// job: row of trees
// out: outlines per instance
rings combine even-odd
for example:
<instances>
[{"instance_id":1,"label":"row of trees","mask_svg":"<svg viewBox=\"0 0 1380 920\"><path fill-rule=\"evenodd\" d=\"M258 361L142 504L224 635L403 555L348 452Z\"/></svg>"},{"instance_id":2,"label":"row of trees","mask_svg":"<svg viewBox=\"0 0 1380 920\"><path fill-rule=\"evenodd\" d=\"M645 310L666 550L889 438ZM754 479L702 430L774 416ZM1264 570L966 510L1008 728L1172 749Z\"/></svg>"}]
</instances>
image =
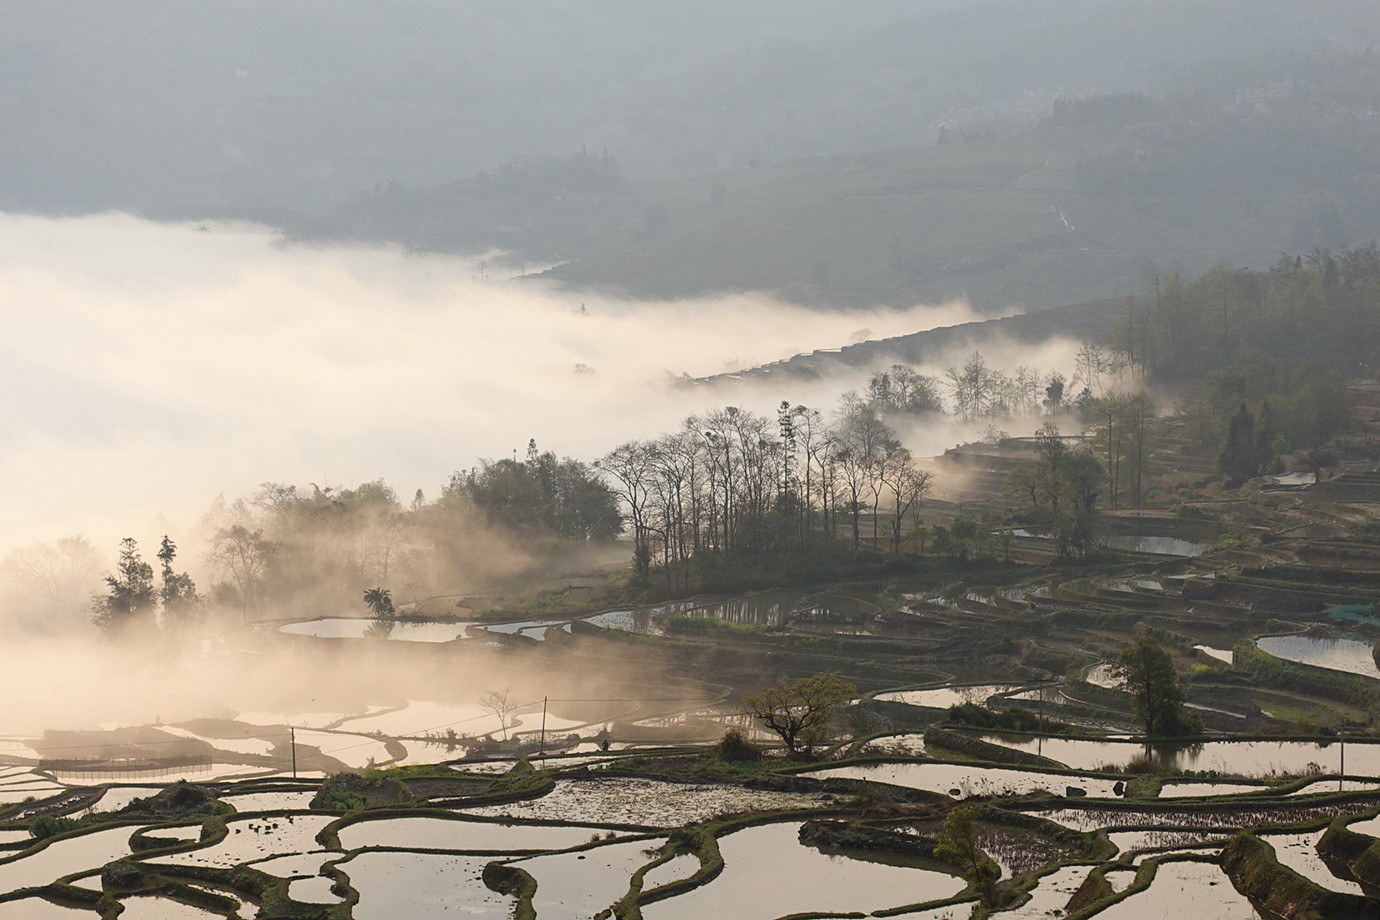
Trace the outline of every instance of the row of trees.
<instances>
[{"instance_id":1,"label":"row of trees","mask_svg":"<svg viewBox=\"0 0 1380 920\"><path fill-rule=\"evenodd\" d=\"M653 440L624 442L597 462L625 507L635 543L635 569L644 577L657 565L669 585L688 587L713 569L722 575L748 568L788 565L834 549L836 533L846 522L855 551L863 541L863 515L871 514L871 544L889 543L892 552L899 553L917 505L930 488L932 474L919 468L872 403L848 393L830 420L816 409L782 403L775 420L734 406L685 419L679 429Z\"/></svg>"},{"instance_id":2,"label":"row of trees","mask_svg":"<svg viewBox=\"0 0 1380 920\"><path fill-rule=\"evenodd\" d=\"M435 502L427 502L420 490L406 507L381 479L345 489L265 483L253 496L213 508L204 525L212 534L205 562L211 581L209 596L202 599L189 575L172 570L178 548L165 536L160 550L161 582L132 539L123 540L115 569L104 578L105 588L88 606L98 626L114 630L134 621L171 625L188 621L206 606L239 610L246 616L268 604L348 608L365 592L372 610L384 602L392 609L391 587L411 588L414 596L430 586L450 588L474 580L509 576L547 555L618 536L623 526L616 498L597 471L584 464L538 450L532 442L525 460L484 461L472 470L456 472ZM66 591L71 578L59 577L73 565L99 572L98 553L78 537L50 548L11 555L9 566L56 591Z\"/></svg>"},{"instance_id":3,"label":"row of trees","mask_svg":"<svg viewBox=\"0 0 1380 920\"><path fill-rule=\"evenodd\" d=\"M1060 373L1044 373L1027 366L1019 366L1010 374L989 364L980 351L975 350L961 365L947 368L942 378L920 374L908 365L898 364L873 374L866 389L864 400L883 416L894 417L945 413L946 403L954 418L964 422L1035 415L1043 411L1055 411L1061 407L1067 379Z\"/></svg>"}]
</instances>

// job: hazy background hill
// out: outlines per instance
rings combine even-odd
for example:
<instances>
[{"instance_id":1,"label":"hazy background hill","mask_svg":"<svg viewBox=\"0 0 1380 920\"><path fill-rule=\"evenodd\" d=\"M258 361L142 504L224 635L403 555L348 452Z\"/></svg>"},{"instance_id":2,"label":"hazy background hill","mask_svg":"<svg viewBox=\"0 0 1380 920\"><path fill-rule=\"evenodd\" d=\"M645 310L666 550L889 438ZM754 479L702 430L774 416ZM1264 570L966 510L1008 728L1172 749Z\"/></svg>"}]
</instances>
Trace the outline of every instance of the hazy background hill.
<instances>
[{"instance_id":1,"label":"hazy background hill","mask_svg":"<svg viewBox=\"0 0 1380 920\"><path fill-rule=\"evenodd\" d=\"M746 287L777 289L804 303L894 302L966 292L985 306L1048 304L1115 295L1137 280L1146 261L1181 262L1187 272L1220 259L1257 261L1296 241L1341 243L1377 232L1369 148L1376 104L1366 48L1380 32L1380 7L1365 0L931 0L845 5L818 0L684 3L322 2L9 0L0 42L0 209L73 214L114 208L164 217L249 216L307 236L376 239L447 251L515 250L512 268L573 260L559 278L659 297ZM1042 129L1057 100L1129 92L1145 93L1159 108L1057 118ZM1300 165L1297 157L1326 148L1327 157ZM1281 169L1236 168L1242 157Z\"/></svg>"}]
</instances>

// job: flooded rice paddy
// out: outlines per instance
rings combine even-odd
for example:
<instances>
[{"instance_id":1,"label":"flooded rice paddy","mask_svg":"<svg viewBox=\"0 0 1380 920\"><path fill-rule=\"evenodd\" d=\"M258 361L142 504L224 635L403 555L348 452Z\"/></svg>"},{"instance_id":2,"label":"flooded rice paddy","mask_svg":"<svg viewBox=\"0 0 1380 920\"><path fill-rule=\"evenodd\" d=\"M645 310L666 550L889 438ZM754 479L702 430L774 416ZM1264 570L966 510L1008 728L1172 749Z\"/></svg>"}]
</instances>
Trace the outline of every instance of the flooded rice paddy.
<instances>
[{"instance_id":1,"label":"flooded rice paddy","mask_svg":"<svg viewBox=\"0 0 1380 920\"><path fill-rule=\"evenodd\" d=\"M0 890L5 892L48 884L66 876L98 869L108 862L129 854L129 839L135 828L128 826L121 826L50 842L41 849L31 851L22 856L0 864Z\"/></svg>"},{"instance_id":2,"label":"flooded rice paddy","mask_svg":"<svg viewBox=\"0 0 1380 920\"><path fill-rule=\"evenodd\" d=\"M465 809L467 814L555 821L671 827L702 821L716 816L743 812L814 808L832 803L832 797L819 794L791 793L746 789L737 785L677 783L635 778L597 778L585 780L558 780L552 792L538 799Z\"/></svg>"},{"instance_id":3,"label":"flooded rice paddy","mask_svg":"<svg viewBox=\"0 0 1380 920\"><path fill-rule=\"evenodd\" d=\"M1213 771L1228 776L1261 777L1294 775L1301 776L1311 773L1341 772L1343 752L1345 746L1345 773L1350 776L1380 777L1380 744L1328 741L1280 741L1209 741L1186 745L1151 745L1149 758L1160 770ZM1146 756L1146 746L1140 742L1130 741L1016 737L1004 735L984 735L982 740L1052 759L1074 770L1096 770L1104 766L1119 769Z\"/></svg>"},{"instance_id":4,"label":"flooded rice paddy","mask_svg":"<svg viewBox=\"0 0 1380 920\"><path fill-rule=\"evenodd\" d=\"M338 831L341 844L346 850L370 847L448 850L467 853L528 851L565 849L587 843L593 837L602 839L605 835L591 828L513 824L424 816L358 822L345 826Z\"/></svg>"},{"instance_id":5,"label":"flooded rice paddy","mask_svg":"<svg viewBox=\"0 0 1380 920\"><path fill-rule=\"evenodd\" d=\"M1260 917L1246 897L1239 894L1219 867L1210 863L1173 861L1160 864L1151 885L1145 890L1134 894L1096 915L1101 920L1179 920L1186 915L1217 920L1255 920Z\"/></svg>"},{"instance_id":6,"label":"flooded rice paddy","mask_svg":"<svg viewBox=\"0 0 1380 920\"><path fill-rule=\"evenodd\" d=\"M946 709L952 706L968 703L982 704L991 697L1012 692L1020 689L1019 685L993 684L983 684L968 686L949 686L933 689L890 692L875 695L877 700L905 703L911 705Z\"/></svg>"},{"instance_id":7,"label":"flooded rice paddy","mask_svg":"<svg viewBox=\"0 0 1380 920\"><path fill-rule=\"evenodd\" d=\"M1262 835L1261 838L1273 848L1277 861L1322 887L1344 893L1360 895L1366 894L1358 883L1335 876L1323 861L1317 849L1317 844L1325 831L1317 831L1301 834L1280 834Z\"/></svg>"},{"instance_id":8,"label":"flooded rice paddy","mask_svg":"<svg viewBox=\"0 0 1380 920\"><path fill-rule=\"evenodd\" d=\"M1104 541L1106 546L1113 549L1150 554L1183 557L1195 557L1203 554L1211 544L1206 542L1199 542L1164 536L1134 535L1117 534L1106 537Z\"/></svg>"},{"instance_id":9,"label":"flooded rice paddy","mask_svg":"<svg viewBox=\"0 0 1380 920\"><path fill-rule=\"evenodd\" d=\"M1003 920L1047 920L1051 917L1062 916L1069 900L1087 879L1094 867L1087 865L1074 865L1060 868L1051 873L1041 877L1029 900L1018 908L997 914Z\"/></svg>"},{"instance_id":10,"label":"flooded rice paddy","mask_svg":"<svg viewBox=\"0 0 1380 920\"><path fill-rule=\"evenodd\" d=\"M1293 635L1264 637L1257 640L1257 646L1264 651L1279 658L1370 677L1380 678L1380 670L1372 656L1372 641L1357 637L1323 638Z\"/></svg>"},{"instance_id":11,"label":"flooded rice paddy","mask_svg":"<svg viewBox=\"0 0 1380 920\"><path fill-rule=\"evenodd\" d=\"M1269 792L1271 788L1267 786L1239 783L1195 782L1188 781L1163 782L1158 797L1162 799L1193 797L1204 797Z\"/></svg>"},{"instance_id":12,"label":"flooded rice paddy","mask_svg":"<svg viewBox=\"0 0 1380 920\"><path fill-rule=\"evenodd\" d=\"M510 920L515 903L513 898L489 890L481 880L481 872L491 858L408 852L368 852L355 855L339 865L359 894L359 900L353 909L354 920L394 920L405 917L443 917L453 905L463 905L463 916L470 920Z\"/></svg>"},{"instance_id":13,"label":"flooded rice paddy","mask_svg":"<svg viewBox=\"0 0 1380 920\"><path fill-rule=\"evenodd\" d=\"M353 618L326 618L283 625L278 630L285 634L330 639L362 639L377 636L385 638L378 630L373 619ZM404 641L437 643L448 642L466 638L466 630L472 623L450 622L418 622L398 621L393 623L386 637L391 641Z\"/></svg>"},{"instance_id":14,"label":"flooded rice paddy","mask_svg":"<svg viewBox=\"0 0 1380 920\"><path fill-rule=\"evenodd\" d=\"M1027 795L1043 790L1062 796L1067 786L1076 786L1092 797L1110 798L1115 796L1113 779L1043 773L1012 768L943 763L898 763L839 767L811 771L808 775L821 779L837 777L886 783L948 794L958 789L957 797Z\"/></svg>"},{"instance_id":15,"label":"flooded rice paddy","mask_svg":"<svg viewBox=\"0 0 1380 920\"><path fill-rule=\"evenodd\" d=\"M1109 833L1108 838L1118 849L1118 853L1135 853L1147 850L1178 849L1211 845L1218 849L1230 840L1230 832L1216 829L1175 829L1163 830L1124 831Z\"/></svg>"},{"instance_id":16,"label":"flooded rice paddy","mask_svg":"<svg viewBox=\"0 0 1380 920\"><path fill-rule=\"evenodd\" d=\"M479 779L431 777L416 790L446 804L450 813L354 820L339 828L340 850L326 850L316 837L339 816L307 812L316 785L254 779L221 787L221 799L241 814L227 817L225 839L200 846L201 823L153 830L149 835L183 841L190 849L137 857L175 874L178 867L227 870L245 863L290 881L289 895L303 904L336 905L346 895L322 868L335 865L359 893L354 918L455 915L509 920L517 898L490 890L480 878L487 863L504 862L529 873L538 883L532 904L539 918L593 916L628 894L631 878L680 827L725 816L818 810L834 816L858 805L852 795L771 791L718 782L682 782L600 773L620 749L654 736L687 738L696 727L710 740L741 720L722 696L709 695L683 710L639 711L636 700L608 706L597 723L553 707L547 711L547 735L583 734L582 756L532 760L552 770L592 766L594 774L558 778L549 794L507 803L466 806L452 789L484 789ZM1075 830L1106 829L1121 853L1170 849L1213 853L1239 827L1372 812L1376 801L1270 804L1268 785L1198 777L1163 783L1159 800L1211 796L1225 804L1135 806L1115 797L1116 777L1086 775L1102 766L1122 767L1145 754L1135 742L991 735L987 741L1040 754L1069 767L1069 774L974 763L919 762L815 768L810 778L846 777L928 790L951 798L1084 795L1114 801L1033 812ZM429 690L406 688L346 711L330 711L339 701L311 701L320 713L245 711L234 721L159 726L169 735L215 746L216 764L107 789L91 811L116 811L182 774L195 781L284 774L287 725L295 725L298 749L319 751L346 767L438 763L495 778L519 763L511 740L497 761L455 763L468 750L446 734L506 734L530 742L540 727L541 709L529 704L504 725L473 701L422 698ZM942 864L814 849L798 843L801 815L720 834L725 869L706 885L641 907L650 920L713 916L777 917L795 912L856 913L952 898L965 888L962 880ZM481 652L486 641L511 648L567 632L583 642L591 626L658 635L674 615L758 627L862 633L879 608L846 594L775 591L731 599L711 598L562 619L533 619L507 623L395 623L385 636L390 642L468 643L445 650L391 649L389 654ZM1267 778L1338 770L1342 744L1312 741L1215 741L1153 750L1158 767ZM131 824L55 840L45 848L20 849L25 831L0 831L0 892L80 874L82 887L98 891L102 865L130 855ZM1255 915L1215 865L1169 861L1149 890L1097 916L1151 918L1192 909L1201 917ZM968 702L1005 706L1010 696L1033 708L1039 693L1028 683L981 683L879 693L876 699L942 709ZM1003 877L1075 858L1072 843L999 834L984 827L980 842L1003 868ZM1000 915L1019 920L1058 916L1094 865L1059 866L1040 880L1028 903ZM1027 586L950 590L916 614L957 618L1040 594ZM1315 850L1320 831L1270 835L1281 862L1337 891L1356 890L1328 874ZM0 796L55 796L94 779L89 774L50 778L19 764L0 768ZM212 913L163 897L123 896L122 920L212 920ZM280 627L296 636L379 641L369 619L331 618ZM1347 789L1378 788L1380 745L1346 743ZM908 730L868 742L859 753L914 758L925 754L923 734ZM685 853L645 873L643 892L690 878L701 868L698 857ZM1155 579L1094 579L1094 588L1134 595L1177 589L1176 576L1156 574ZM28 899L0 907L0 918L91 915ZM1136 551L1190 554L1199 544L1164 537L1134 537ZM618 721L635 729L608 754L590 749ZM907 913L918 920L967 917L971 904ZM33 743L15 737L0 754L20 759ZM1310 784L1300 794L1334 792L1336 779ZM1088 675L1093 683L1114 683L1105 664ZM936 827L945 806L926 805L925 820ZM1203 653L1229 662L1230 651L1198 645ZM943 672L915 671L906 679L935 681ZM1117 890L1125 890L1134 873L1114 872ZM1268 799L1256 808L1233 807L1253 796ZM657 762L685 755L663 749ZM1369 816L1354 829L1380 826Z\"/></svg>"},{"instance_id":17,"label":"flooded rice paddy","mask_svg":"<svg viewBox=\"0 0 1380 920\"><path fill-rule=\"evenodd\" d=\"M644 840L597 847L576 853L551 854L516 861L510 864L527 872L537 881L537 891L532 902L538 917L591 917L621 899L628 891L632 874L655 858L655 850L663 840Z\"/></svg>"},{"instance_id":18,"label":"flooded rice paddy","mask_svg":"<svg viewBox=\"0 0 1380 920\"><path fill-rule=\"evenodd\" d=\"M1034 810L1030 812L1068 828L1082 832L1100 829L1139 829L1153 827L1192 830L1210 830L1231 832L1257 826L1299 824L1323 818L1362 814L1375 808L1375 802L1362 801L1281 807L1269 804L1243 803L1216 803L1210 808L1188 804L1179 809L1139 809L1134 807L1110 808L1094 804L1084 807L1070 805L1058 808Z\"/></svg>"},{"instance_id":19,"label":"flooded rice paddy","mask_svg":"<svg viewBox=\"0 0 1380 920\"><path fill-rule=\"evenodd\" d=\"M37 897L32 897L0 903L0 920L88 920L91 916L90 912L62 907ZM204 920L208 915L200 914L199 920Z\"/></svg>"},{"instance_id":20,"label":"flooded rice paddy","mask_svg":"<svg viewBox=\"0 0 1380 920\"><path fill-rule=\"evenodd\" d=\"M719 843L725 870L709 884L674 898L642 906L645 920L688 920L709 917L779 917L802 912L870 911L952 897L965 887L965 883L938 865L897 866L827 854L798 843L798 823L787 822L747 828L720 838ZM788 884L763 884L764 879L789 880Z\"/></svg>"},{"instance_id":21,"label":"flooded rice paddy","mask_svg":"<svg viewBox=\"0 0 1380 920\"><path fill-rule=\"evenodd\" d=\"M243 863L272 856L299 853L317 848L316 835L333 820L333 816L296 814L283 816L233 819L226 822L229 833L221 842L200 848L159 857L158 862L174 865L193 865L227 868Z\"/></svg>"}]
</instances>

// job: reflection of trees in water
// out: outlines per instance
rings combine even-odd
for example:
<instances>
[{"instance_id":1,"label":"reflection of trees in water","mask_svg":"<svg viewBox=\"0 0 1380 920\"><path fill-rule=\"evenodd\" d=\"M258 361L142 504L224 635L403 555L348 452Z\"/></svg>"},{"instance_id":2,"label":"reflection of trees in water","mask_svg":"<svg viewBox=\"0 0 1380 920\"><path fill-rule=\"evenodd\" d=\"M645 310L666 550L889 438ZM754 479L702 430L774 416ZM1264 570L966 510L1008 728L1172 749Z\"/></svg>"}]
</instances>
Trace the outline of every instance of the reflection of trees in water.
<instances>
[{"instance_id":1,"label":"reflection of trees in water","mask_svg":"<svg viewBox=\"0 0 1380 920\"><path fill-rule=\"evenodd\" d=\"M390 619L377 619L369 624L363 631L363 637L367 639L389 639L391 636L395 627L395 622Z\"/></svg>"},{"instance_id":2,"label":"reflection of trees in water","mask_svg":"<svg viewBox=\"0 0 1380 920\"><path fill-rule=\"evenodd\" d=\"M1195 763L1205 749L1203 743L1193 743L1189 744L1161 744L1148 746L1149 759L1156 768L1170 768L1191 769L1191 764Z\"/></svg>"}]
</instances>

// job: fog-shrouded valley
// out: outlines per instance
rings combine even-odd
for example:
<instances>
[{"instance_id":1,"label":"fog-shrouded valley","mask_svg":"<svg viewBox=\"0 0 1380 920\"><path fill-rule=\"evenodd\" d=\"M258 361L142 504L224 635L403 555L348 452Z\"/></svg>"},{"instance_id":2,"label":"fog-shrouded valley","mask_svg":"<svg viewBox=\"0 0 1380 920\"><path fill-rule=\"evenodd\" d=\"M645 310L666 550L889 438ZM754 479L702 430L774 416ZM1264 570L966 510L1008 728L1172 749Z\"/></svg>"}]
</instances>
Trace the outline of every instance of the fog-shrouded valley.
<instances>
[{"instance_id":1,"label":"fog-shrouded valley","mask_svg":"<svg viewBox=\"0 0 1380 920\"><path fill-rule=\"evenodd\" d=\"M1358 1L1129 0L602 4L15 2L0 10L0 184L0 482L0 920L306 920L900 916L914 918L1362 918L1380 913L1380 62L1380 9Z\"/></svg>"}]
</instances>

